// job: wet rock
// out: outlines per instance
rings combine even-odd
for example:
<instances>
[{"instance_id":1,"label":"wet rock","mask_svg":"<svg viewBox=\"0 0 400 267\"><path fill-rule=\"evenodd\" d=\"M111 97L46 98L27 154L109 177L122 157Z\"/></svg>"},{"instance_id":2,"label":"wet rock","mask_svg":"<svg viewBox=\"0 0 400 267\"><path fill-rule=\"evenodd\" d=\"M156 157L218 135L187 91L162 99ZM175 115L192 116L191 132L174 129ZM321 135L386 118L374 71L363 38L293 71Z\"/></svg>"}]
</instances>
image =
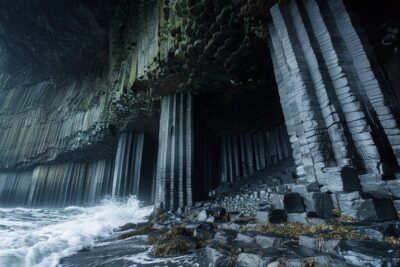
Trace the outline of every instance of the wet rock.
<instances>
[{"instance_id":1,"label":"wet rock","mask_svg":"<svg viewBox=\"0 0 400 267\"><path fill-rule=\"evenodd\" d=\"M212 210L212 214L215 218L220 219L224 219L227 213L225 209L220 207L216 208L213 208Z\"/></svg>"},{"instance_id":2,"label":"wet rock","mask_svg":"<svg viewBox=\"0 0 400 267\"><path fill-rule=\"evenodd\" d=\"M206 220L206 222L210 223L214 223L215 221L215 217L211 216L209 216Z\"/></svg>"},{"instance_id":3,"label":"wet rock","mask_svg":"<svg viewBox=\"0 0 400 267\"><path fill-rule=\"evenodd\" d=\"M291 213L287 214L287 221L290 222L305 224L307 224L308 223L307 218L307 214L304 212L300 213Z\"/></svg>"},{"instance_id":4,"label":"wet rock","mask_svg":"<svg viewBox=\"0 0 400 267\"><path fill-rule=\"evenodd\" d=\"M272 194L270 195L270 199L271 205L272 205L274 209L284 209L284 201L285 195L281 194Z\"/></svg>"},{"instance_id":5,"label":"wet rock","mask_svg":"<svg viewBox=\"0 0 400 267\"><path fill-rule=\"evenodd\" d=\"M363 191L369 193L374 196L377 197L392 197L392 193L389 190L389 184L386 182L382 180L382 175L378 174L371 173L367 173L359 176L360 182L362 186Z\"/></svg>"},{"instance_id":6,"label":"wet rock","mask_svg":"<svg viewBox=\"0 0 400 267\"><path fill-rule=\"evenodd\" d=\"M299 238L299 245L307 248L328 253L333 253L335 247L339 244L340 240L336 239L326 239L311 235L301 235Z\"/></svg>"},{"instance_id":7,"label":"wet rock","mask_svg":"<svg viewBox=\"0 0 400 267\"><path fill-rule=\"evenodd\" d=\"M393 220L397 218L397 216L391 200L387 199L363 199L358 192L354 192L350 193L338 193L337 195L338 203L340 208L340 212L355 219L359 221L384 221Z\"/></svg>"},{"instance_id":8,"label":"wet rock","mask_svg":"<svg viewBox=\"0 0 400 267\"><path fill-rule=\"evenodd\" d=\"M263 248L276 248L280 246L284 241L285 240L283 237L272 234L266 233L259 233L261 234L257 234L255 238L258 245Z\"/></svg>"},{"instance_id":9,"label":"wet rock","mask_svg":"<svg viewBox=\"0 0 400 267\"><path fill-rule=\"evenodd\" d=\"M348 264L352 264L358 266L369 266L373 267L378 266L400 266L400 250L387 244L382 242L370 241L355 241L343 240L336 246L335 250L335 254L345 260Z\"/></svg>"},{"instance_id":10,"label":"wet rock","mask_svg":"<svg viewBox=\"0 0 400 267\"><path fill-rule=\"evenodd\" d=\"M258 221L259 224L264 225L268 224L269 222L269 216L270 210L266 209L268 210L261 210L257 212L256 217Z\"/></svg>"},{"instance_id":11,"label":"wet rock","mask_svg":"<svg viewBox=\"0 0 400 267\"><path fill-rule=\"evenodd\" d=\"M376 229L370 228L360 228L362 229L357 229L353 231L362 235L367 236L369 239L379 241L383 241L385 236L384 235L383 231L380 231Z\"/></svg>"},{"instance_id":12,"label":"wet rock","mask_svg":"<svg viewBox=\"0 0 400 267\"><path fill-rule=\"evenodd\" d=\"M258 267L262 267L266 266L270 263L272 259L266 255L265 255L261 253L240 253L237 260L237 267L247 267L251 266Z\"/></svg>"},{"instance_id":13,"label":"wet rock","mask_svg":"<svg viewBox=\"0 0 400 267\"><path fill-rule=\"evenodd\" d=\"M285 211L283 210L261 210L257 212L256 217L259 224L264 225L268 224L269 223L281 223L286 221L287 219L287 215Z\"/></svg>"},{"instance_id":14,"label":"wet rock","mask_svg":"<svg viewBox=\"0 0 400 267\"><path fill-rule=\"evenodd\" d=\"M214 232L200 229L197 229L193 230L193 237L195 237L199 239L208 240L213 239L214 237Z\"/></svg>"},{"instance_id":15,"label":"wet rock","mask_svg":"<svg viewBox=\"0 0 400 267\"><path fill-rule=\"evenodd\" d=\"M209 267L220 267L229 266L230 262L230 252L220 247L215 245L210 245L212 246L207 246L206 251Z\"/></svg>"},{"instance_id":16,"label":"wet rock","mask_svg":"<svg viewBox=\"0 0 400 267\"><path fill-rule=\"evenodd\" d=\"M229 214L229 219L232 221L236 221L240 219L241 216L242 218L242 214L239 212L231 212L227 213Z\"/></svg>"},{"instance_id":17,"label":"wet rock","mask_svg":"<svg viewBox=\"0 0 400 267\"><path fill-rule=\"evenodd\" d=\"M214 237L214 241L218 243L225 244L226 244L233 241L236 238L237 232L232 230L220 230L218 231L217 231Z\"/></svg>"},{"instance_id":18,"label":"wet rock","mask_svg":"<svg viewBox=\"0 0 400 267\"><path fill-rule=\"evenodd\" d=\"M246 243L253 243L255 241L255 237L257 233L255 232L249 231L251 232L242 233L238 233L236 239L239 241Z\"/></svg>"},{"instance_id":19,"label":"wet rock","mask_svg":"<svg viewBox=\"0 0 400 267\"><path fill-rule=\"evenodd\" d=\"M201 210L198 215L197 218L198 221L201 222L205 222L207 219L208 215L206 210Z\"/></svg>"},{"instance_id":20,"label":"wet rock","mask_svg":"<svg viewBox=\"0 0 400 267\"><path fill-rule=\"evenodd\" d=\"M323 218L331 218L334 216L333 211L334 207L333 205L332 198L329 194L325 193L315 192L310 192L312 193L307 193L305 196L305 203L307 212L311 212L316 214L318 217Z\"/></svg>"},{"instance_id":21,"label":"wet rock","mask_svg":"<svg viewBox=\"0 0 400 267\"><path fill-rule=\"evenodd\" d=\"M198 228L204 223L195 222L191 222L187 224L186 223L185 228L188 230L193 230Z\"/></svg>"},{"instance_id":22,"label":"wet rock","mask_svg":"<svg viewBox=\"0 0 400 267\"><path fill-rule=\"evenodd\" d=\"M231 222L218 224L218 228L221 229L232 230L237 232L240 231L241 227L246 224L245 222L237 221L235 222Z\"/></svg>"},{"instance_id":23,"label":"wet rock","mask_svg":"<svg viewBox=\"0 0 400 267\"><path fill-rule=\"evenodd\" d=\"M115 229L113 230L116 231L123 231L132 230L137 228L137 225L133 223L128 223Z\"/></svg>"}]
</instances>

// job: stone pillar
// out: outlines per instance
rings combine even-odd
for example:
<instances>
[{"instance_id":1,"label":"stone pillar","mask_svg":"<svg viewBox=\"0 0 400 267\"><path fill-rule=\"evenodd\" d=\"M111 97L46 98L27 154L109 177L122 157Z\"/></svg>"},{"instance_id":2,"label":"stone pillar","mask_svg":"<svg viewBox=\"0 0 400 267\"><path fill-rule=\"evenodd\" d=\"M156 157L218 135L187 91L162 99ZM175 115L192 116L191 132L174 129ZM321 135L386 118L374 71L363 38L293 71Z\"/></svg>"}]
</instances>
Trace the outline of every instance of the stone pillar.
<instances>
[{"instance_id":1,"label":"stone pillar","mask_svg":"<svg viewBox=\"0 0 400 267\"><path fill-rule=\"evenodd\" d=\"M358 174L373 174L373 179L382 183L383 165L388 164L387 154L392 155L398 162L400 135L400 131L389 108L385 104L380 86L373 72L364 47L353 26L341 0L316 1L312 0L295 1L291 0L287 4L271 7L272 22L268 25L270 40L270 46L275 73L287 128L299 177L305 176L308 183L317 180L321 186L326 186L328 190L343 190L346 176L342 170L352 168L357 170ZM343 186L336 187L338 180L342 180ZM386 149L386 154L381 148Z\"/></svg>"},{"instance_id":2,"label":"stone pillar","mask_svg":"<svg viewBox=\"0 0 400 267\"><path fill-rule=\"evenodd\" d=\"M192 197L193 147L193 103L191 93L175 93L164 97L162 101L160 122L159 143L156 183L156 204L163 204L163 208L167 210L185 206L191 206L193 201Z\"/></svg>"},{"instance_id":3,"label":"stone pillar","mask_svg":"<svg viewBox=\"0 0 400 267\"><path fill-rule=\"evenodd\" d=\"M153 158L152 154L153 148L148 136L143 133L133 133L123 132L119 138L118 147L115 159L114 175L112 187L112 196L122 196L135 195L139 197L143 196L146 200L150 200L152 179Z\"/></svg>"}]
</instances>

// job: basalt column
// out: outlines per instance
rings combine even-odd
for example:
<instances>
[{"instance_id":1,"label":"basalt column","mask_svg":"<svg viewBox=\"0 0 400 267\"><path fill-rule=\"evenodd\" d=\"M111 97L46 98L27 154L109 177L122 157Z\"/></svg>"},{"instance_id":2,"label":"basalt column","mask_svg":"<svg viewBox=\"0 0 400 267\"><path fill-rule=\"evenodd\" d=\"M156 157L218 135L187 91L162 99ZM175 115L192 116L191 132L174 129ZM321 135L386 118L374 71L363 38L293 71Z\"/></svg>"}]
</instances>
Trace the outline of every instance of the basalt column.
<instances>
[{"instance_id":1,"label":"basalt column","mask_svg":"<svg viewBox=\"0 0 400 267\"><path fill-rule=\"evenodd\" d=\"M341 0L316 1L312 0L293 1L283 5L276 5L271 8L272 22L268 25L272 58L282 106L297 168L297 172L300 177L304 176L308 182L315 180L328 191L350 191L358 189L353 180L356 173L361 174L360 178L364 191L389 196L394 193L389 187L396 182L385 183L382 174L391 174L398 168L400 135L400 131L389 107L386 103L380 85L365 51L366 44L362 43Z\"/></svg>"},{"instance_id":2,"label":"basalt column","mask_svg":"<svg viewBox=\"0 0 400 267\"><path fill-rule=\"evenodd\" d=\"M284 125L267 130L264 130L253 133L244 133L239 135L229 136L223 136L221 144L221 152L220 181L221 183L237 181L240 177L247 177L264 168L285 160L291 157L291 151L289 141Z\"/></svg>"},{"instance_id":3,"label":"basalt column","mask_svg":"<svg viewBox=\"0 0 400 267\"><path fill-rule=\"evenodd\" d=\"M191 206L193 202L192 186L193 174L194 141L193 102L191 93L175 93L164 97L162 102L160 122L159 143L156 185L156 204L162 204L164 209L175 209L179 207Z\"/></svg>"},{"instance_id":4,"label":"basalt column","mask_svg":"<svg viewBox=\"0 0 400 267\"><path fill-rule=\"evenodd\" d=\"M150 139L150 137L143 133L129 133L125 132L120 135L119 139L117 152L115 160L114 176L112 188L112 196L122 196L135 195L139 197L139 199L148 201L152 200L153 177L154 149L154 145Z\"/></svg>"}]
</instances>

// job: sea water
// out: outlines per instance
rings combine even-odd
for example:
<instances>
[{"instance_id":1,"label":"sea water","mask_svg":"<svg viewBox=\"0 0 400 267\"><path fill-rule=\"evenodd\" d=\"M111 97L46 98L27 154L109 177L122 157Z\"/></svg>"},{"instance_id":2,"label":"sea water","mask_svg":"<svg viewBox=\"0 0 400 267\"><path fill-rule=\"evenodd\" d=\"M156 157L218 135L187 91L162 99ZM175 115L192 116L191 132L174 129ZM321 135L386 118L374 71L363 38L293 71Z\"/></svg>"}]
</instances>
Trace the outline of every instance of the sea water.
<instances>
[{"instance_id":1,"label":"sea water","mask_svg":"<svg viewBox=\"0 0 400 267\"><path fill-rule=\"evenodd\" d=\"M60 265L60 260L76 253L85 248L93 246L114 235L113 229L126 223L136 223L145 221L147 216L151 213L153 207L141 207L139 201L132 197L123 201L118 201L114 199L109 199L102 201L99 205L90 207L80 207L74 206L58 209L0 208L0 267L51 267Z\"/></svg>"}]
</instances>

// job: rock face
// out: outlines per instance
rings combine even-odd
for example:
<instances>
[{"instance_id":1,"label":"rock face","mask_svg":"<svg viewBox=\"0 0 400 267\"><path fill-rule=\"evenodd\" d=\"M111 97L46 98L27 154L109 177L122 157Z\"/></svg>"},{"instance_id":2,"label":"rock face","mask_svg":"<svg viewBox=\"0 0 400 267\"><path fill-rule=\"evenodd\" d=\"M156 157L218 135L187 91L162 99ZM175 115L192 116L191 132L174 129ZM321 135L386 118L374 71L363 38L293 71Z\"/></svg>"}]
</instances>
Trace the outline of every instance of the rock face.
<instances>
[{"instance_id":1,"label":"rock face","mask_svg":"<svg viewBox=\"0 0 400 267\"><path fill-rule=\"evenodd\" d=\"M386 79L379 71L368 44L352 20L342 1L289 1L273 5L264 1L125 1L115 3L105 0L103 4L91 3L68 7L69 23L55 20L53 15L61 7L56 3L49 5L48 14L42 14L30 4L26 6L26 19L15 13L22 1L0 3L3 15L0 24L0 62L0 178L0 198L2 202L32 205L79 203L94 203L107 194L122 197L132 194L165 210L178 210L182 213L196 202L208 199L206 214L199 214L202 222L215 223L220 216L208 211L222 205L227 211L257 215L260 224L291 222L316 222L321 219L331 219L337 214L364 222L396 220L400 193L400 131L394 106L386 95ZM33 21L31 26L32 38L12 18ZM60 31L65 28L71 39L64 33L50 39L44 32ZM227 229L240 229L243 225L234 221L223 226ZM82 23L87 23L91 33L80 37ZM250 255L241 255L242 262L252 261ZM69 66L81 61L86 63L74 69ZM80 51L76 47L77 38L82 42ZM66 60L67 51L74 59ZM92 66L86 62L93 57Z\"/></svg>"}]
</instances>

